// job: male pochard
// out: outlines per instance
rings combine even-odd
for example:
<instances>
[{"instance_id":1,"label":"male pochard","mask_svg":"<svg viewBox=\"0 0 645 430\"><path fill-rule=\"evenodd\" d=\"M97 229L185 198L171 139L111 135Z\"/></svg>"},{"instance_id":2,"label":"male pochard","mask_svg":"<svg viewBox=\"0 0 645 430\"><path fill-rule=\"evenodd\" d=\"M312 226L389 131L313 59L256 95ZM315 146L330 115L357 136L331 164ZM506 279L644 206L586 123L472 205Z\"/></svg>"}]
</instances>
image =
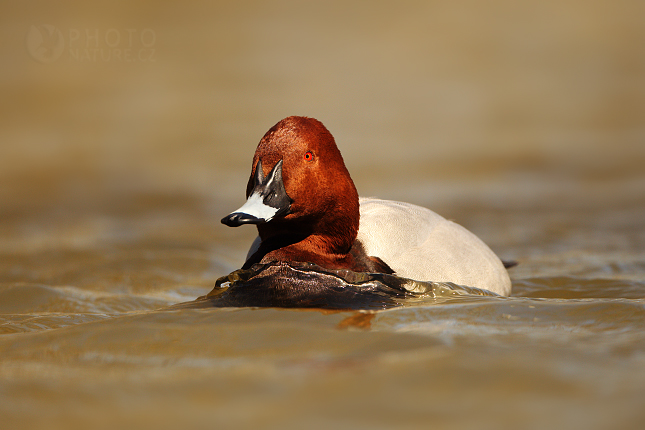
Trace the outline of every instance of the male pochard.
<instances>
[{"instance_id":1,"label":"male pochard","mask_svg":"<svg viewBox=\"0 0 645 430\"><path fill-rule=\"evenodd\" d=\"M487 290L503 295L510 295L511 282L503 263L480 239L464 228L425 208L411 204L370 198L360 198L331 133L316 119L296 116L283 119L270 129L261 140L254 155L251 173L246 190L247 201L242 207L221 220L226 225L256 224L259 235L252 245L243 268L248 268L254 264L274 261L310 262L329 269L347 269L358 272L390 273L420 281L450 282Z\"/></svg>"}]
</instances>

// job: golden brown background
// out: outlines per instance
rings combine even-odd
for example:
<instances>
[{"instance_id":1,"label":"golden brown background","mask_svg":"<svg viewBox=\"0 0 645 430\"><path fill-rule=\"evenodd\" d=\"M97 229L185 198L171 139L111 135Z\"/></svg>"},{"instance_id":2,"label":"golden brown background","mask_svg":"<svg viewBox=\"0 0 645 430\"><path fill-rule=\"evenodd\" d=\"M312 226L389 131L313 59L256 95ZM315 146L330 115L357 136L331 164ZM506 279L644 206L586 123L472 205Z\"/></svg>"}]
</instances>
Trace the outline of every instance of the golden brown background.
<instances>
[{"instance_id":1,"label":"golden brown background","mask_svg":"<svg viewBox=\"0 0 645 430\"><path fill-rule=\"evenodd\" d=\"M645 331L645 261L645 2L639 0L490 1L241 1L237 2L175 1L3 1L0 5L0 423L7 428L344 428L638 428L643 422ZM217 278L240 266L254 233L252 228L229 229L218 220L241 205L254 147L267 129L287 115L316 116L333 132L360 194L423 204L475 231L502 257L521 261L511 272L515 297L476 299L382 312L370 319L354 314L241 309L163 312L155 310L208 292Z\"/></svg>"}]
</instances>

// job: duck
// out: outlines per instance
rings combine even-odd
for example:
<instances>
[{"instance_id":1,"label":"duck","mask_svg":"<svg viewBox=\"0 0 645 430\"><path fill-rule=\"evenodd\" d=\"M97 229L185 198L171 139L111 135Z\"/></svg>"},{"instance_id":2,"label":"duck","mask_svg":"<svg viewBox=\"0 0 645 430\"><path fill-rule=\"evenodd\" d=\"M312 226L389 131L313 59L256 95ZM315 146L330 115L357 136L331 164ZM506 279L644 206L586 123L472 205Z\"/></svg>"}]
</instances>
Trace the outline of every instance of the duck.
<instances>
[{"instance_id":1,"label":"duck","mask_svg":"<svg viewBox=\"0 0 645 430\"><path fill-rule=\"evenodd\" d=\"M242 269L247 269L258 263L283 262L311 263L327 269L388 274L424 282L449 282L488 291L503 296L511 295L511 282L505 263L477 236L460 225L443 217L429 209L414 204L370 197L360 197L333 136L321 122L311 117L291 116L280 121L268 130L259 142L253 157L250 176L246 188L246 203L220 220L223 224L233 227L249 224L257 226L258 235L251 245Z\"/></svg>"}]
</instances>

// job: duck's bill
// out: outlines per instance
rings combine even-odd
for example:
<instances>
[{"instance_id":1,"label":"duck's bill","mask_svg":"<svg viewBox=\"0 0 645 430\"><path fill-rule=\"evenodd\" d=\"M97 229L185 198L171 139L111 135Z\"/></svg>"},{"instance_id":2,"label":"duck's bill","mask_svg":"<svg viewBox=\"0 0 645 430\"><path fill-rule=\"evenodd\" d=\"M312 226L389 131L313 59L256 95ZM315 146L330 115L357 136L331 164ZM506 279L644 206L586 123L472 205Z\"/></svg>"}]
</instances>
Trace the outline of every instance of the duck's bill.
<instances>
[{"instance_id":1,"label":"duck's bill","mask_svg":"<svg viewBox=\"0 0 645 430\"><path fill-rule=\"evenodd\" d=\"M237 210L222 219L222 223L232 227L236 227L245 224L260 224L268 222L277 217L285 215L289 213L292 199L287 195L282 178L282 159L273 168L265 179L262 172L261 160L257 165L254 180L254 186L245 204Z\"/></svg>"},{"instance_id":2,"label":"duck's bill","mask_svg":"<svg viewBox=\"0 0 645 430\"><path fill-rule=\"evenodd\" d=\"M237 210L222 219L222 223L232 227L239 226L243 224L259 224L267 222L274 218L280 209L264 204L262 197L258 194L255 193L250 196L245 204Z\"/></svg>"}]
</instances>

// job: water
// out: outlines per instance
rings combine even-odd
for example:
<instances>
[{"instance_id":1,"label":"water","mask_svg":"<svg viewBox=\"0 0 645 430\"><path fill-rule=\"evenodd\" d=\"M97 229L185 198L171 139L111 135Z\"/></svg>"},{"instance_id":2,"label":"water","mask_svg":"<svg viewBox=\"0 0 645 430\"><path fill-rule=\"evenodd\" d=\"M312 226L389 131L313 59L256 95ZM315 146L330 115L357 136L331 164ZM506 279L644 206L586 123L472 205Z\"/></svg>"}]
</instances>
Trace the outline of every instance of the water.
<instances>
[{"instance_id":1,"label":"water","mask_svg":"<svg viewBox=\"0 0 645 430\"><path fill-rule=\"evenodd\" d=\"M545 428L636 429L645 421L645 144L645 49L643 2L471 2L314 4L247 2L231 5L206 3L126 2L94 6L71 2L1 5L0 198L0 416L3 428L415 428L540 429ZM512 297L462 296L377 312L276 309L167 309L210 292L216 279L240 267L254 235L253 227L230 229L218 220L241 205L253 151L262 134L282 117L295 114L315 116L333 132L361 195L401 200L426 206L474 231L503 258L521 263L512 269ZM66 49L54 61L42 63L28 42L32 25L48 24L61 32ZM119 61L113 49L155 49L154 60ZM106 60L77 57L68 49L91 50Z\"/></svg>"}]
</instances>

